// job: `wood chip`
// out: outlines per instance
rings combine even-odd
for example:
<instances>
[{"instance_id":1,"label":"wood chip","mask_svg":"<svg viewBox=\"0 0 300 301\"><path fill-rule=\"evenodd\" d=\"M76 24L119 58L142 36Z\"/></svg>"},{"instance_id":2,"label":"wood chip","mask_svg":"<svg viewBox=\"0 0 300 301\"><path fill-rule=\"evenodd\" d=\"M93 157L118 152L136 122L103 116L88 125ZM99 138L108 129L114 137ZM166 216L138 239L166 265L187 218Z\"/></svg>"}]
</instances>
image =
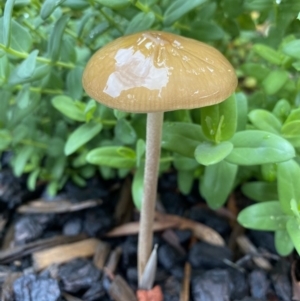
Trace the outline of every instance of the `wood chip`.
<instances>
[{"instance_id":1,"label":"wood chip","mask_svg":"<svg viewBox=\"0 0 300 301\"><path fill-rule=\"evenodd\" d=\"M179 216L167 214L160 213L156 212L156 222L154 220L153 231L161 231L172 228L183 229L181 230L187 229L191 230L196 238L200 239L214 245L224 246L225 242L219 233L205 225ZM139 234L139 222L131 222L115 228L106 234L107 237L113 237L130 235Z\"/></svg>"},{"instance_id":2,"label":"wood chip","mask_svg":"<svg viewBox=\"0 0 300 301\"><path fill-rule=\"evenodd\" d=\"M17 211L20 213L32 214L43 213L60 213L73 212L82 210L98 206L102 204L102 200L88 200L83 202L77 203L71 203L70 201L66 200L50 201L46 201L42 199L38 199L31 202L25 205L18 207Z\"/></svg>"},{"instance_id":3,"label":"wood chip","mask_svg":"<svg viewBox=\"0 0 300 301\"><path fill-rule=\"evenodd\" d=\"M96 249L93 260L94 264L99 270L103 270L103 269L109 253L110 251L110 245L101 241L100 241L96 248Z\"/></svg>"},{"instance_id":4,"label":"wood chip","mask_svg":"<svg viewBox=\"0 0 300 301\"><path fill-rule=\"evenodd\" d=\"M291 268L292 286L293 296L292 300L299 301L300 301L300 281L298 281L296 277L297 261L294 261L292 264ZM298 272L299 274L299 271Z\"/></svg>"},{"instance_id":5,"label":"wood chip","mask_svg":"<svg viewBox=\"0 0 300 301\"><path fill-rule=\"evenodd\" d=\"M225 245L225 242L219 233L207 226L198 222L185 218L179 216L168 214L158 213L157 211L156 215L157 221L173 222L177 224L177 228L183 230L188 229L192 231L194 236L199 239L214 245L223 246Z\"/></svg>"},{"instance_id":6,"label":"wood chip","mask_svg":"<svg viewBox=\"0 0 300 301\"><path fill-rule=\"evenodd\" d=\"M92 238L73 243L64 245L60 245L43 251L36 252L32 255L34 264L35 271L39 271L48 267L54 264L60 264L65 263L72 260L76 258L87 257L93 256L99 243L98 239Z\"/></svg>"},{"instance_id":7,"label":"wood chip","mask_svg":"<svg viewBox=\"0 0 300 301\"><path fill-rule=\"evenodd\" d=\"M7 219L2 216L4 215L1 215L0 218L0 232L2 232L7 222Z\"/></svg>"},{"instance_id":8,"label":"wood chip","mask_svg":"<svg viewBox=\"0 0 300 301\"><path fill-rule=\"evenodd\" d=\"M130 222L117 227L113 229L106 234L107 237L115 237L133 235L138 234L140 225L139 222ZM153 227L153 231L162 231L167 229L174 228L178 225L178 221L167 221L161 220L163 221L155 221Z\"/></svg>"},{"instance_id":9,"label":"wood chip","mask_svg":"<svg viewBox=\"0 0 300 301\"><path fill-rule=\"evenodd\" d=\"M12 222L6 229L6 231L4 233L4 237L2 241L2 244L1 249L4 250L8 249L13 245L15 232L15 226Z\"/></svg>"},{"instance_id":10,"label":"wood chip","mask_svg":"<svg viewBox=\"0 0 300 301\"><path fill-rule=\"evenodd\" d=\"M68 293L64 293L62 294L64 298L68 301L82 301L82 299L80 299L71 295L67 294Z\"/></svg>"},{"instance_id":11,"label":"wood chip","mask_svg":"<svg viewBox=\"0 0 300 301\"><path fill-rule=\"evenodd\" d=\"M5 280L1 287L1 301L9 301L14 300L13 285L14 281L20 277L21 275L22 277L22 273L9 273L5 279Z\"/></svg>"},{"instance_id":12,"label":"wood chip","mask_svg":"<svg viewBox=\"0 0 300 301\"><path fill-rule=\"evenodd\" d=\"M114 278L114 273L116 269L119 262L120 256L121 258L122 251L121 247L117 247L117 248L113 250L110 254L109 258L105 267L105 272L111 280L112 279Z\"/></svg>"},{"instance_id":13,"label":"wood chip","mask_svg":"<svg viewBox=\"0 0 300 301\"><path fill-rule=\"evenodd\" d=\"M176 234L172 229L168 229L162 233L162 238L178 251L181 255L185 256L186 255L186 251L185 250L182 246L177 235Z\"/></svg>"},{"instance_id":14,"label":"wood chip","mask_svg":"<svg viewBox=\"0 0 300 301\"><path fill-rule=\"evenodd\" d=\"M34 252L42 250L62 244L66 244L78 241L83 239L86 238L86 235L80 234L81 235L73 236L57 236L45 239L43 239L33 242L20 246L16 246L11 248L0 251L0 263L8 263L33 253Z\"/></svg>"},{"instance_id":15,"label":"wood chip","mask_svg":"<svg viewBox=\"0 0 300 301\"><path fill-rule=\"evenodd\" d=\"M241 235L237 237L237 243L241 250L244 254L250 254L253 256L252 259L255 264L260 268L266 270L270 270L273 268L272 267L269 261L261 256L259 254L257 250L257 249L248 238L244 235Z\"/></svg>"},{"instance_id":16,"label":"wood chip","mask_svg":"<svg viewBox=\"0 0 300 301\"><path fill-rule=\"evenodd\" d=\"M124 224L130 222L132 214L133 208L133 206L131 188L132 185L130 180L128 176L124 182L121 189L119 199L115 209L114 218L118 226L119 225Z\"/></svg>"},{"instance_id":17,"label":"wood chip","mask_svg":"<svg viewBox=\"0 0 300 301\"><path fill-rule=\"evenodd\" d=\"M138 301L163 301L163 294L161 289L160 286L156 285L155 287L150 290L139 290L137 291L137 295Z\"/></svg>"},{"instance_id":18,"label":"wood chip","mask_svg":"<svg viewBox=\"0 0 300 301\"><path fill-rule=\"evenodd\" d=\"M180 296L180 301L189 301L190 299L190 287L191 271L192 271L190 263L186 262L185 265L184 270L184 274L181 291Z\"/></svg>"},{"instance_id":19,"label":"wood chip","mask_svg":"<svg viewBox=\"0 0 300 301\"><path fill-rule=\"evenodd\" d=\"M111 298L115 301L137 301L137 299L134 293L127 283L121 276L117 275L113 280L110 286L108 291Z\"/></svg>"}]
</instances>

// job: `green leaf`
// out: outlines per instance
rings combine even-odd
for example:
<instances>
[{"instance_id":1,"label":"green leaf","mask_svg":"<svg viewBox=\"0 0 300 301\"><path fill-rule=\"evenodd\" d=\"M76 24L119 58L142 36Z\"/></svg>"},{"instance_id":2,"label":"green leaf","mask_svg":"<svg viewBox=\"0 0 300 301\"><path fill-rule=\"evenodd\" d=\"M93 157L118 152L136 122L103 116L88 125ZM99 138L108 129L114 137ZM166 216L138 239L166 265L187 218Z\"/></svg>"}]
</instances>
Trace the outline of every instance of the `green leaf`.
<instances>
[{"instance_id":1,"label":"green leaf","mask_svg":"<svg viewBox=\"0 0 300 301\"><path fill-rule=\"evenodd\" d=\"M205 138L202 132L201 126L194 124L189 123L173 122L165 122L163 126L162 147L164 149L178 153L186 157L194 158L194 152L196 148Z\"/></svg>"},{"instance_id":2,"label":"green leaf","mask_svg":"<svg viewBox=\"0 0 300 301\"><path fill-rule=\"evenodd\" d=\"M261 167L261 172L263 180L270 182L274 182L276 180L277 176L277 164L273 163L269 163L267 164L262 164Z\"/></svg>"},{"instance_id":3,"label":"green leaf","mask_svg":"<svg viewBox=\"0 0 300 301\"><path fill-rule=\"evenodd\" d=\"M49 196L53 196L54 197L57 193L59 189L59 185L58 181L54 180L50 182L49 183L47 186L47 193Z\"/></svg>"},{"instance_id":4,"label":"green leaf","mask_svg":"<svg viewBox=\"0 0 300 301\"><path fill-rule=\"evenodd\" d=\"M131 3L131 1L129 0L96 0L96 2L106 7L113 9L120 10L118 9L123 9L130 5Z\"/></svg>"},{"instance_id":5,"label":"green leaf","mask_svg":"<svg viewBox=\"0 0 300 301\"><path fill-rule=\"evenodd\" d=\"M13 128L17 126L19 124L23 122L23 120L30 116L34 115L34 113L37 108L39 104L39 98L37 97L33 97L36 95L31 95L29 102L26 106L21 109L19 109L19 104L18 106L14 106L13 110L11 112L7 126L9 128ZM18 94L17 100L19 101L19 96ZM26 90L26 87L24 87L24 90Z\"/></svg>"},{"instance_id":6,"label":"green leaf","mask_svg":"<svg viewBox=\"0 0 300 301\"><path fill-rule=\"evenodd\" d=\"M292 199L290 202L290 207L293 214L293 215L299 219L300 218L300 214L299 210L298 205L295 199Z\"/></svg>"},{"instance_id":7,"label":"green leaf","mask_svg":"<svg viewBox=\"0 0 300 301\"><path fill-rule=\"evenodd\" d=\"M294 247L294 245L287 231L288 230L276 230L275 233L275 246L278 253L282 256L287 256L293 251Z\"/></svg>"},{"instance_id":8,"label":"green leaf","mask_svg":"<svg viewBox=\"0 0 300 301\"><path fill-rule=\"evenodd\" d=\"M223 10L226 15L230 18L234 18L239 16L243 11L243 0L235 0L233 3L232 0L223 0L221 4L222 4ZM233 4L234 2L234 6Z\"/></svg>"},{"instance_id":9,"label":"green leaf","mask_svg":"<svg viewBox=\"0 0 300 301\"><path fill-rule=\"evenodd\" d=\"M50 16L55 9L62 4L65 0L45 0L41 8L40 14L41 18L45 20L46 19Z\"/></svg>"},{"instance_id":10,"label":"green leaf","mask_svg":"<svg viewBox=\"0 0 300 301\"><path fill-rule=\"evenodd\" d=\"M136 156L137 166L138 168L141 164L141 162L146 150L146 144L144 140L143 139L139 139L136 144Z\"/></svg>"},{"instance_id":11,"label":"green leaf","mask_svg":"<svg viewBox=\"0 0 300 301\"><path fill-rule=\"evenodd\" d=\"M115 109L113 111L115 117L117 117L115 118L119 120L120 119L126 118L129 114L130 113L122 111Z\"/></svg>"},{"instance_id":12,"label":"green leaf","mask_svg":"<svg viewBox=\"0 0 300 301\"><path fill-rule=\"evenodd\" d=\"M298 254L300 254L300 229L300 223L299 219L295 218L296 217L291 217L287 222L286 229L287 227L287 231L291 239Z\"/></svg>"},{"instance_id":13,"label":"green leaf","mask_svg":"<svg viewBox=\"0 0 300 301\"><path fill-rule=\"evenodd\" d=\"M9 76L10 69L9 65L9 61L7 56L5 53L0 59L0 87L6 81Z\"/></svg>"},{"instance_id":14,"label":"green leaf","mask_svg":"<svg viewBox=\"0 0 300 301\"><path fill-rule=\"evenodd\" d=\"M97 148L89 152L86 158L88 162L92 164L106 166L119 169L122 168L130 169L134 167L136 162L136 156L135 152L131 148L116 146L109 146L107 147L103 147Z\"/></svg>"},{"instance_id":15,"label":"green leaf","mask_svg":"<svg viewBox=\"0 0 300 301\"><path fill-rule=\"evenodd\" d=\"M277 65L281 65L282 61L282 56L279 52L268 46L261 44L255 44L252 48L254 52L272 64Z\"/></svg>"},{"instance_id":16,"label":"green leaf","mask_svg":"<svg viewBox=\"0 0 300 301\"><path fill-rule=\"evenodd\" d=\"M89 20L93 20L97 14L96 12L92 11L85 11L83 14L82 18L79 20L77 30L76 29L77 37L79 37L80 38L84 32L84 29L86 25L91 21Z\"/></svg>"},{"instance_id":17,"label":"green leaf","mask_svg":"<svg viewBox=\"0 0 300 301\"><path fill-rule=\"evenodd\" d=\"M294 58L299 59L300 59L300 40L298 39L296 40L294 40L285 44L284 45L282 49L283 52L288 55Z\"/></svg>"},{"instance_id":18,"label":"green leaf","mask_svg":"<svg viewBox=\"0 0 300 301\"><path fill-rule=\"evenodd\" d=\"M262 131L254 130L249 130L236 133L230 141L234 144L234 148L225 161L240 165L253 165L271 163L275 163L289 160L295 156L295 151L293 146L286 140L274 134Z\"/></svg>"},{"instance_id":19,"label":"green leaf","mask_svg":"<svg viewBox=\"0 0 300 301\"><path fill-rule=\"evenodd\" d=\"M196 169L198 166L198 164L196 160L191 158L180 156L182 155L174 154L173 159L173 163L177 171L190 171Z\"/></svg>"},{"instance_id":20,"label":"green leaf","mask_svg":"<svg viewBox=\"0 0 300 301\"><path fill-rule=\"evenodd\" d=\"M83 89L81 83L82 76L83 72L83 67L76 67L70 71L67 76L67 87L68 93L72 99L81 99L83 94Z\"/></svg>"},{"instance_id":21,"label":"green leaf","mask_svg":"<svg viewBox=\"0 0 300 301\"><path fill-rule=\"evenodd\" d=\"M141 210L143 197L144 187L144 166L145 165L141 164L136 171L133 178L132 188L132 195L135 206L138 210Z\"/></svg>"},{"instance_id":22,"label":"green leaf","mask_svg":"<svg viewBox=\"0 0 300 301\"><path fill-rule=\"evenodd\" d=\"M19 67L16 68L11 74L8 82L9 82L10 85L14 85L21 84L30 83L35 81L40 80L44 78L48 75L51 70L51 66L49 65L41 65L34 69L34 70L31 76L26 78L22 77L19 76Z\"/></svg>"},{"instance_id":23,"label":"green leaf","mask_svg":"<svg viewBox=\"0 0 300 301\"><path fill-rule=\"evenodd\" d=\"M293 160L290 160L285 162L278 164L277 178L278 184L278 188L279 200L281 204L283 211L287 214L293 214L290 207L290 203L292 199L296 200L300 205L300 188L299 184L300 174L300 165Z\"/></svg>"},{"instance_id":24,"label":"green leaf","mask_svg":"<svg viewBox=\"0 0 300 301\"><path fill-rule=\"evenodd\" d=\"M117 139L123 143L126 144L132 144L136 142L137 137L136 133L134 129L129 122L125 119L119 119L114 129L116 139Z\"/></svg>"},{"instance_id":25,"label":"green leaf","mask_svg":"<svg viewBox=\"0 0 300 301\"><path fill-rule=\"evenodd\" d=\"M13 138L11 134L8 130L4 129L0 129L0 151L6 150L9 146Z\"/></svg>"},{"instance_id":26,"label":"green leaf","mask_svg":"<svg viewBox=\"0 0 300 301\"><path fill-rule=\"evenodd\" d=\"M62 138L55 136L52 138L51 138L48 144L47 153L49 156L50 157L55 157L53 158L60 157L64 156L64 150L65 142Z\"/></svg>"},{"instance_id":27,"label":"green leaf","mask_svg":"<svg viewBox=\"0 0 300 301\"><path fill-rule=\"evenodd\" d=\"M51 175L51 178L61 180L62 177L64 173L66 166L66 156L58 156L57 158L49 157L47 159L46 166Z\"/></svg>"},{"instance_id":28,"label":"green leaf","mask_svg":"<svg viewBox=\"0 0 300 301\"><path fill-rule=\"evenodd\" d=\"M80 171L80 176L81 176L86 179L89 179L95 176L96 170L96 166L90 165L88 165L84 164L86 165L81 168L80 167L79 173Z\"/></svg>"},{"instance_id":29,"label":"green leaf","mask_svg":"<svg viewBox=\"0 0 300 301\"><path fill-rule=\"evenodd\" d=\"M267 95L273 95L275 94L284 86L287 81L289 77L289 73L287 71L283 70L274 70L269 73L267 77L263 80L262 85Z\"/></svg>"},{"instance_id":30,"label":"green leaf","mask_svg":"<svg viewBox=\"0 0 300 301\"><path fill-rule=\"evenodd\" d=\"M51 33L48 46L49 53L50 57L53 62L57 61L59 59L62 42L62 38L64 33L65 28L69 20L69 16L65 14L64 13L57 21Z\"/></svg>"},{"instance_id":31,"label":"green leaf","mask_svg":"<svg viewBox=\"0 0 300 301\"><path fill-rule=\"evenodd\" d=\"M154 24L155 20L155 15L153 12L149 12L145 13L146 12L141 12L137 14L136 14L134 18L130 21L125 31L125 34L130 34L141 31L150 29L153 24Z\"/></svg>"},{"instance_id":32,"label":"green leaf","mask_svg":"<svg viewBox=\"0 0 300 301\"><path fill-rule=\"evenodd\" d=\"M97 108L97 105L95 100L91 99L90 99L86 105L84 112L86 120L86 122L88 122L92 119Z\"/></svg>"},{"instance_id":33,"label":"green leaf","mask_svg":"<svg viewBox=\"0 0 300 301\"><path fill-rule=\"evenodd\" d=\"M254 63L248 62L250 63L246 63L241 66L241 70L248 76L253 77L259 81L261 81L269 74L270 70L265 66L260 64Z\"/></svg>"},{"instance_id":34,"label":"green leaf","mask_svg":"<svg viewBox=\"0 0 300 301\"><path fill-rule=\"evenodd\" d=\"M85 0L67 0L61 5L64 7L68 7L74 10L77 10L81 12L88 7L89 7L89 2Z\"/></svg>"},{"instance_id":35,"label":"green leaf","mask_svg":"<svg viewBox=\"0 0 300 301\"><path fill-rule=\"evenodd\" d=\"M288 123L294 121L299 121L300 119L300 108L296 109L295 109L291 111L285 123Z\"/></svg>"},{"instance_id":36,"label":"green leaf","mask_svg":"<svg viewBox=\"0 0 300 301\"><path fill-rule=\"evenodd\" d=\"M62 39L61 45L60 48L59 58L61 61L73 63L74 65L75 66L81 64L81 66L83 62L79 62L79 60L77 60L77 56L76 49L74 46L74 38L71 37L67 35L64 35ZM82 48L81 51L84 51ZM81 80L80 78L80 82L81 84Z\"/></svg>"},{"instance_id":37,"label":"green leaf","mask_svg":"<svg viewBox=\"0 0 300 301\"><path fill-rule=\"evenodd\" d=\"M279 134L281 129L282 124L281 123L279 119L270 112L266 110L261 109L257 109L251 111L248 116L253 125L257 128L264 131L270 132L275 134Z\"/></svg>"},{"instance_id":38,"label":"green leaf","mask_svg":"<svg viewBox=\"0 0 300 301\"><path fill-rule=\"evenodd\" d=\"M273 110L273 114L282 121L285 120L290 113L291 109L291 106L289 102L285 99L280 99L282 100L277 101Z\"/></svg>"},{"instance_id":39,"label":"green leaf","mask_svg":"<svg viewBox=\"0 0 300 301\"><path fill-rule=\"evenodd\" d=\"M74 120L79 121L85 121L85 117L84 113L69 96L57 96L52 99L52 105L59 111L66 116Z\"/></svg>"},{"instance_id":40,"label":"green leaf","mask_svg":"<svg viewBox=\"0 0 300 301\"><path fill-rule=\"evenodd\" d=\"M200 190L201 194L206 200L210 208L216 209L222 206L226 201L233 187L237 171L237 165L229 163L225 161L222 161L216 164L208 166L205 169L204 175L200 183Z\"/></svg>"},{"instance_id":41,"label":"green leaf","mask_svg":"<svg viewBox=\"0 0 300 301\"><path fill-rule=\"evenodd\" d=\"M73 153L77 150L82 146L99 134L103 127L102 124L90 122L79 126L69 137L67 141L65 146L64 151L67 156Z\"/></svg>"},{"instance_id":42,"label":"green leaf","mask_svg":"<svg viewBox=\"0 0 300 301\"><path fill-rule=\"evenodd\" d=\"M29 52L32 46L32 37L28 30L23 26L22 26L17 22L13 19L11 21L10 48L11 48L17 51L24 52ZM0 43L5 44L4 40L5 42L4 30L6 30L3 25L3 17L1 17L0 20Z\"/></svg>"},{"instance_id":43,"label":"green leaf","mask_svg":"<svg viewBox=\"0 0 300 301\"><path fill-rule=\"evenodd\" d=\"M223 29L215 22L211 20L207 21L208 20L200 20L191 24L191 29L189 30L183 30L184 35L188 37L189 37L203 41L212 41L217 40L223 38L223 37L225 33Z\"/></svg>"},{"instance_id":44,"label":"green leaf","mask_svg":"<svg viewBox=\"0 0 300 301\"><path fill-rule=\"evenodd\" d=\"M73 174L71 177L72 181L79 187L84 187L86 186L86 182L83 178L76 174Z\"/></svg>"},{"instance_id":45,"label":"green leaf","mask_svg":"<svg viewBox=\"0 0 300 301\"><path fill-rule=\"evenodd\" d=\"M300 61L299 61L292 63L292 66L298 71L300 71Z\"/></svg>"},{"instance_id":46,"label":"green leaf","mask_svg":"<svg viewBox=\"0 0 300 301\"><path fill-rule=\"evenodd\" d=\"M16 102L18 106L20 109L24 109L28 107L29 106L31 101L30 96L30 85L26 84L25 84L19 92L16 98Z\"/></svg>"},{"instance_id":47,"label":"green leaf","mask_svg":"<svg viewBox=\"0 0 300 301\"><path fill-rule=\"evenodd\" d=\"M241 92L237 93L236 94L237 114L237 127L236 131L241 131L246 129L247 120L248 108L248 102L247 98L245 94Z\"/></svg>"},{"instance_id":48,"label":"green leaf","mask_svg":"<svg viewBox=\"0 0 300 301\"><path fill-rule=\"evenodd\" d=\"M179 189L182 194L187 195L189 194L192 188L194 180L194 173L191 171L183 170L179 170L177 174L177 178L178 186Z\"/></svg>"},{"instance_id":49,"label":"green leaf","mask_svg":"<svg viewBox=\"0 0 300 301\"><path fill-rule=\"evenodd\" d=\"M214 142L218 142L227 140L231 138L234 134L236 130L237 122L237 110L235 94L232 95L222 102L218 104L201 108L201 123L203 132L206 137Z\"/></svg>"},{"instance_id":50,"label":"green leaf","mask_svg":"<svg viewBox=\"0 0 300 301\"><path fill-rule=\"evenodd\" d=\"M241 187L243 194L244 194L249 198L256 201L261 202L278 200L277 185L274 183L261 182L257 181L258 182L250 182L246 183Z\"/></svg>"},{"instance_id":51,"label":"green leaf","mask_svg":"<svg viewBox=\"0 0 300 301\"><path fill-rule=\"evenodd\" d=\"M300 136L300 120L296 121L294 121L284 124L284 126L282 128L282 133L284 137L289 138L296 138Z\"/></svg>"},{"instance_id":52,"label":"green leaf","mask_svg":"<svg viewBox=\"0 0 300 301\"><path fill-rule=\"evenodd\" d=\"M13 129L12 140L13 145L17 145L19 143L24 139L25 139L29 136L30 132L30 129L24 124L19 124Z\"/></svg>"},{"instance_id":53,"label":"green leaf","mask_svg":"<svg viewBox=\"0 0 300 301\"><path fill-rule=\"evenodd\" d=\"M37 50L33 50L26 59L22 62L18 68L17 73L17 75L21 78L29 78L33 75L36 65L36 59L39 51Z\"/></svg>"},{"instance_id":54,"label":"green leaf","mask_svg":"<svg viewBox=\"0 0 300 301\"><path fill-rule=\"evenodd\" d=\"M6 48L9 48L11 39L11 28L12 14L15 0L6 0L4 11L3 20L3 38L4 44Z\"/></svg>"},{"instance_id":55,"label":"green leaf","mask_svg":"<svg viewBox=\"0 0 300 301\"><path fill-rule=\"evenodd\" d=\"M38 168L33 171L32 171L28 177L27 181L27 185L30 191L34 191L36 188L36 183L39 175L41 171L41 170L42 169Z\"/></svg>"},{"instance_id":56,"label":"green leaf","mask_svg":"<svg viewBox=\"0 0 300 301\"><path fill-rule=\"evenodd\" d=\"M13 162L13 170L15 175L19 177L20 176L21 176L24 170L26 164L32 155L35 150L34 147L30 146L23 146L18 152Z\"/></svg>"},{"instance_id":57,"label":"green leaf","mask_svg":"<svg viewBox=\"0 0 300 301\"><path fill-rule=\"evenodd\" d=\"M103 21L98 24L93 28L91 30L89 34L89 41L91 41L91 42L95 40L108 30L110 28L110 24L107 21Z\"/></svg>"},{"instance_id":58,"label":"green leaf","mask_svg":"<svg viewBox=\"0 0 300 301\"><path fill-rule=\"evenodd\" d=\"M254 204L247 207L240 212L238 216L238 222L244 227L249 229L270 231L279 230L284 230L286 226L286 222L287 222L289 218L282 210L279 201L269 201L271 202L266 202Z\"/></svg>"},{"instance_id":59,"label":"green leaf","mask_svg":"<svg viewBox=\"0 0 300 301\"><path fill-rule=\"evenodd\" d=\"M197 19L202 20L209 20L213 19L217 9L217 3L215 2L206 1L201 7L201 9L197 10Z\"/></svg>"},{"instance_id":60,"label":"green leaf","mask_svg":"<svg viewBox=\"0 0 300 301\"><path fill-rule=\"evenodd\" d=\"M273 0L247 0L244 4L244 9L246 9L252 11L268 11L272 9L274 4Z\"/></svg>"},{"instance_id":61,"label":"green leaf","mask_svg":"<svg viewBox=\"0 0 300 301\"><path fill-rule=\"evenodd\" d=\"M209 142L203 142L197 146L196 150L195 151L195 158L197 162L205 166L215 164L221 161L228 156L231 152L233 148L233 144L229 141L225 141L218 144L216 144Z\"/></svg>"},{"instance_id":62,"label":"green leaf","mask_svg":"<svg viewBox=\"0 0 300 301\"><path fill-rule=\"evenodd\" d=\"M184 15L198 6L206 2L206 0L196 0L192 1L180 0L174 0L167 8L164 14L164 20L163 22L165 26L169 26L171 25L178 20Z\"/></svg>"}]
</instances>

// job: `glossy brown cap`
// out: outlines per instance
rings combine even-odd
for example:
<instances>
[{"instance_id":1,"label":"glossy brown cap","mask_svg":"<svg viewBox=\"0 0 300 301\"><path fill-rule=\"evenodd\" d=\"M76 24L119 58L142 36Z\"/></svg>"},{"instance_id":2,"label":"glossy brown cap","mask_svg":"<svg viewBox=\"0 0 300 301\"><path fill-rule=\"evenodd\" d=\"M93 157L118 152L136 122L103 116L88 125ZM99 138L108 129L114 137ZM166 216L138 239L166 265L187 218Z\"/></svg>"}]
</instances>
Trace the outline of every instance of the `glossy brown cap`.
<instances>
[{"instance_id":1,"label":"glossy brown cap","mask_svg":"<svg viewBox=\"0 0 300 301\"><path fill-rule=\"evenodd\" d=\"M94 54L88 63L83 75L83 85L88 95L106 106L129 112L143 113L197 108L216 104L224 100L233 93L237 85L237 79L233 67L219 51L208 45L192 39L165 32L153 31L146 31L119 38L103 47Z\"/></svg>"}]
</instances>

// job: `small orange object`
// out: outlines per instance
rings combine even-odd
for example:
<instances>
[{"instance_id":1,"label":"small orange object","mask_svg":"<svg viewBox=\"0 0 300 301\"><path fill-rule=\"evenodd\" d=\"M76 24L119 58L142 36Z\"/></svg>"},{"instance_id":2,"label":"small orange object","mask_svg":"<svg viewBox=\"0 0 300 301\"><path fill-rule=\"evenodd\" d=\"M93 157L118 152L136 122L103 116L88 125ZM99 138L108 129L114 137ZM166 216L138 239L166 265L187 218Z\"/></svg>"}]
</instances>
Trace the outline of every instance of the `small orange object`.
<instances>
[{"instance_id":1,"label":"small orange object","mask_svg":"<svg viewBox=\"0 0 300 301\"><path fill-rule=\"evenodd\" d=\"M156 285L155 287L150 290L139 290L137 291L137 295L138 301L163 301L163 294L160 286Z\"/></svg>"}]
</instances>

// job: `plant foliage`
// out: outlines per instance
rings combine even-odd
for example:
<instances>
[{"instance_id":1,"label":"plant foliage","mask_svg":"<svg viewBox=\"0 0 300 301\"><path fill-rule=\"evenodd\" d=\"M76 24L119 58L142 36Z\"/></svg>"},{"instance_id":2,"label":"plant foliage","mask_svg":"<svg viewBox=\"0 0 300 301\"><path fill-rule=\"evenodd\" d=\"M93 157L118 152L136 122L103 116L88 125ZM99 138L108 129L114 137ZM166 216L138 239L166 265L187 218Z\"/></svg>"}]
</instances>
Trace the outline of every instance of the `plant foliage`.
<instances>
[{"instance_id":1,"label":"plant foliage","mask_svg":"<svg viewBox=\"0 0 300 301\"><path fill-rule=\"evenodd\" d=\"M27 173L29 189L34 189L38 180L48 183L48 191L54 195L70 178L81 186L99 171L104 178L123 177L133 170L134 176L132 190L136 206L140 207L145 149L145 115L131 114L109 109L89 98L82 89L81 78L85 65L92 54L102 46L123 35L150 29L168 31L211 44L225 54L235 67L239 80L238 92L221 104L203 109L183 110L166 113L162 142L161 173L172 166L178 171L178 185L182 193L188 194L195 180L199 180L199 191L210 207L217 208L223 205L234 188L240 184L244 193L258 203L244 209L238 217L239 223L249 228L275 231L275 241L278 251L284 255L290 253L294 246L300 254L300 182L299 150L300 146L300 22L297 18L300 10L300 2L296 0L211 0L44 0L8 0L0 3L0 149L0 153L12 152L11 167L17 176Z\"/></svg>"}]
</instances>

